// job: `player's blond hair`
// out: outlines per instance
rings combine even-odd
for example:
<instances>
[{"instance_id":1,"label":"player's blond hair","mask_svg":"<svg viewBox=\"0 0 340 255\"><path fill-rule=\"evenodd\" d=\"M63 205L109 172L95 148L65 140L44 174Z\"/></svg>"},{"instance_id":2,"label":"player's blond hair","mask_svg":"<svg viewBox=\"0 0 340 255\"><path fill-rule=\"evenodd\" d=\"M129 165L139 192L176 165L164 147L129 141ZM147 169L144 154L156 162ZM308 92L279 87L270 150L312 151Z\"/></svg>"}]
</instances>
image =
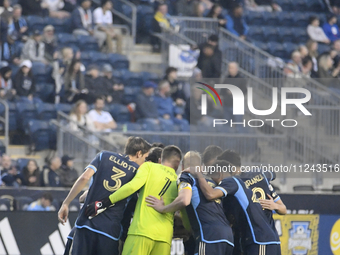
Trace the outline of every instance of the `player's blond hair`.
<instances>
[{"instance_id":1,"label":"player's blond hair","mask_svg":"<svg viewBox=\"0 0 340 255\"><path fill-rule=\"evenodd\" d=\"M201 164L201 157L199 152L195 151L190 151L186 153L183 158L183 165L184 169L189 167L193 167L200 166Z\"/></svg>"}]
</instances>

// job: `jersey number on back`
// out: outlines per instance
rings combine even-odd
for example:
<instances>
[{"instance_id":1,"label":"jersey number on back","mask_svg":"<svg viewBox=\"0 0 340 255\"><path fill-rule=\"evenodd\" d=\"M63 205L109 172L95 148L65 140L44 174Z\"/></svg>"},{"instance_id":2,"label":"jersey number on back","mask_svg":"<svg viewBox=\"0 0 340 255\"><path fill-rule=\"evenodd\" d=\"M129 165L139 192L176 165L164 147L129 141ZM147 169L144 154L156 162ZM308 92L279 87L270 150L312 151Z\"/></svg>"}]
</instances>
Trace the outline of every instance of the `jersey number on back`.
<instances>
[{"instance_id":1,"label":"jersey number on back","mask_svg":"<svg viewBox=\"0 0 340 255\"><path fill-rule=\"evenodd\" d=\"M256 187L252 189L253 194L252 199L253 202L255 203L259 203L259 199L266 199L266 195L263 189L258 187ZM257 195L260 194L260 196Z\"/></svg>"},{"instance_id":2,"label":"jersey number on back","mask_svg":"<svg viewBox=\"0 0 340 255\"><path fill-rule=\"evenodd\" d=\"M163 196L169 187L171 183L170 179L166 177L166 179L165 177L166 182L162 189L158 195L161 196Z\"/></svg>"},{"instance_id":3,"label":"jersey number on back","mask_svg":"<svg viewBox=\"0 0 340 255\"><path fill-rule=\"evenodd\" d=\"M111 179L116 182L114 186L110 186L108 180L104 180L103 183L104 188L109 191L112 192L113 192L117 190L121 187L121 182L120 178L126 176L126 173L123 171L115 167L113 167L112 170L115 174L111 176Z\"/></svg>"}]
</instances>

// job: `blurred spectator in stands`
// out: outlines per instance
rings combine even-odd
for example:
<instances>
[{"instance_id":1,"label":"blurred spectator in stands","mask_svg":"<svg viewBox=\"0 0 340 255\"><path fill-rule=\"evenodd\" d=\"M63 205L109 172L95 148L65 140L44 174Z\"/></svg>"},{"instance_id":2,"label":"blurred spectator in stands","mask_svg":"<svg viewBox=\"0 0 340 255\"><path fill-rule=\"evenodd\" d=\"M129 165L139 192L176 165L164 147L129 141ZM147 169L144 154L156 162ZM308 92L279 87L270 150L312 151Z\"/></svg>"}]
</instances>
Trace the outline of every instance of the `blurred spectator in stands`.
<instances>
[{"instance_id":1,"label":"blurred spectator in stands","mask_svg":"<svg viewBox=\"0 0 340 255\"><path fill-rule=\"evenodd\" d=\"M20 68L19 70L16 74L13 80L14 87L16 90L18 96L22 97L26 97L30 100L33 100L33 97L36 91L35 84L35 80L31 69L32 67L32 62L29 60L25 60L20 64Z\"/></svg>"},{"instance_id":2,"label":"blurred spectator in stands","mask_svg":"<svg viewBox=\"0 0 340 255\"><path fill-rule=\"evenodd\" d=\"M163 3L159 3L153 19L152 18L151 28L151 32L154 33L160 33L165 30L165 31L173 29L169 20L170 17L168 13L168 8L167 4ZM153 51L158 52L160 51L160 41L157 37L153 36L151 36L151 43L153 47Z\"/></svg>"},{"instance_id":3,"label":"blurred spectator in stands","mask_svg":"<svg viewBox=\"0 0 340 255\"><path fill-rule=\"evenodd\" d=\"M228 65L228 75L224 81L223 80L223 84L231 84L237 87L242 90L243 94L246 95L247 93L247 79L242 76L239 71L239 66L237 62L230 62ZM233 115L233 97L229 89L221 89L220 95L223 97L223 106L224 116L228 121L232 119L234 121L242 121L243 117L239 115Z\"/></svg>"},{"instance_id":4,"label":"blurred spectator in stands","mask_svg":"<svg viewBox=\"0 0 340 255\"><path fill-rule=\"evenodd\" d=\"M99 68L97 65L93 64L88 67L86 76L85 77L85 87L88 91L88 96L93 98L91 103L93 103L95 99L95 98L100 97L106 96L106 87L102 80L102 77L99 76L100 73Z\"/></svg>"},{"instance_id":5,"label":"blurred spectator in stands","mask_svg":"<svg viewBox=\"0 0 340 255\"><path fill-rule=\"evenodd\" d=\"M250 11L269 12L281 12L282 10L282 9L275 1L271 0L246 0L246 8Z\"/></svg>"},{"instance_id":6,"label":"blurred spectator in stands","mask_svg":"<svg viewBox=\"0 0 340 255\"><path fill-rule=\"evenodd\" d=\"M1 159L1 163L0 170L1 174L8 172L9 169L10 171L12 164L12 160L10 156L6 154L3 154Z\"/></svg>"},{"instance_id":7,"label":"blurred spectator in stands","mask_svg":"<svg viewBox=\"0 0 340 255\"><path fill-rule=\"evenodd\" d=\"M339 28L337 24L337 17L333 14L332 14L327 17L327 22L323 25L323 29L326 35L331 42L333 42L338 39L340 39L340 35Z\"/></svg>"},{"instance_id":8,"label":"blurred spectator in stands","mask_svg":"<svg viewBox=\"0 0 340 255\"><path fill-rule=\"evenodd\" d=\"M227 21L226 26L227 30L228 30L233 34L240 37L240 38L245 40L249 29L248 26L245 21L243 14L243 10L242 6L238 5L236 5L233 9L230 15L227 15L226 18Z\"/></svg>"},{"instance_id":9,"label":"blurred spectator in stands","mask_svg":"<svg viewBox=\"0 0 340 255\"><path fill-rule=\"evenodd\" d=\"M74 12L73 11L77 6L77 0L64 0L64 4L65 4L63 8L63 10L68 12L70 13Z\"/></svg>"},{"instance_id":10,"label":"blurred spectator in stands","mask_svg":"<svg viewBox=\"0 0 340 255\"><path fill-rule=\"evenodd\" d=\"M79 51L75 54L74 55L73 49L69 47L66 47L61 50L61 55L62 59L59 62L59 67L64 69L60 72L66 74L69 70L71 66L71 64L77 60L79 60L81 55L80 51ZM84 68L85 69L82 64L80 66Z\"/></svg>"},{"instance_id":11,"label":"blurred spectator in stands","mask_svg":"<svg viewBox=\"0 0 340 255\"><path fill-rule=\"evenodd\" d=\"M82 63L78 60L73 60L69 67L68 71L65 72L64 80L64 84L65 96L66 102L72 103L77 101L80 99L86 99L86 94L87 96L89 90L85 89L85 79L83 74L81 70L82 66Z\"/></svg>"},{"instance_id":12,"label":"blurred spectator in stands","mask_svg":"<svg viewBox=\"0 0 340 255\"><path fill-rule=\"evenodd\" d=\"M319 64L318 71L318 81L319 81L323 84L328 87L335 87L338 83L336 78L339 76L340 71L340 67L339 63L336 68L332 68L334 63L330 55L328 54L324 54L320 56L318 63Z\"/></svg>"},{"instance_id":13,"label":"blurred spectator in stands","mask_svg":"<svg viewBox=\"0 0 340 255\"><path fill-rule=\"evenodd\" d=\"M66 11L63 10L65 4L63 0L42 0L43 5L49 10L49 16L52 17L60 19L65 19L70 17L70 13Z\"/></svg>"},{"instance_id":14,"label":"blurred spectator in stands","mask_svg":"<svg viewBox=\"0 0 340 255\"><path fill-rule=\"evenodd\" d=\"M201 2L195 2L194 13L194 17L200 17L200 18L204 17L205 7L203 3Z\"/></svg>"},{"instance_id":15,"label":"blurred spectator in stands","mask_svg":"<svg viewBox=\"0 0 340 255\"><path fill-rule=\"evenodd\" d=\"M55 158L51 159L49 165L45 165L41 173L41 186L48 187L61 187L60 177L58 176L58 172L61 166L61 161L60 157L53 157Z\"/></svg>"},{"instance_id":16,"label":"blurred spectator in stands","mask_svg":"<svg viewBox=\"0 0 340 255\"><path fill-rule=\"evenodd\" d=\"M16 95L16 91L14 88L11 77L12 73L12 71L10 67L8 66L3 66L5 67L0 68L0 98L3 99L11 101L14 100L14 99Z\"/></svg>"},{"instance_id":17,"label":"blurred spectator in stands","mask_svg":"<svg viewBox=\"0 0 340 255\"><path fill-rule=\"evenodd\" d=\"M104 98L100 97L98 97L95 102L94 109L91 110L88 114L89 117L93 122L95 129L95 131L100 132L110 132L113 130L111 129L116 129L117 125L115 121L109 112L103 110L105 106L105 102Z\"/></svg>"},{"instance_id":18,"label":"blurred spectator in stands","mask_svg":"<svg viewBox=\"0 0 340 255\"><path fill-rule=\"evenodd\" d=\"M222 12L222 7L220 5L216 4L214 4L211 9L207 16L209 18L211 18L218 19L219 23L219 26L225 27L227 21L223 15Z\"/></svg>"},{"instance_id":19,"label":"blurred spectator in stands","mask_svg":"<svg viewBox=\"0 0 340 255\"><path fill-rule=\"evenodd\" d=\"M332 45L332 49L336 51L338 56L339 54L340 56L340 39L335 41L334 41Z\"/></svg>"},{"instance_id":20,"label":"blurred spectator in stands","mask_svg":"<svg viewBox=\"0 0 340 255\"><path fill-rule=\"evenodd\" d=\"M218 36L215 34L211 34L213 35L210 35L206 43L203 43L200 45L199 46L200 51L202 52L204 47L206 44L210 45L214 48L214 52L213 56L215 60L218 65L222 65L222 53L220 49L219 48L218 42L219 40ZM199 58L198 59L199 61Z\"/></svg>"},{"instance_id":21,"label":"blurred spectator in stands","mask_svg":"<svg viewBox=\"0 0 340 255\"><path fill-rule=\"evenodd\" d=\"M34 15L37 16L48 16L49 14L49 12L47 4L45 2L44 4L42 0L19 0L19 4L22 6L23 10L23 15L26 16Z\"/></svg>"},{"instance_id":22,"label":"blurred spectator in stands","mask_svg":"<svg viewBox=\"0 0 340 255\"><path fill-rule=\"evenodd\" d=\"M222 58L219 58L215 57L214 52L215 52L215 48L209 44L205 44L207 45L204 45L200 53L197 63L197 68L201 69L203 78L219 78L221 74L221 62Z\"/></svg>"},{"instance_id":23,"label":"blurred spectator in stands","mask_svg":"<svg viewBox=\"0 0 340 255\"><path fill-rule=\"evenodd\" d=\"M102 48L107 37L105 32L97 30L94 30L94 26L93 17L91 9L91 1L89 0L82 0L81 5L72 12L71 20L72 19L73 34L78 35L94 36L97 39L99 47Z\"/></svg>"},{"instance_id":24,"label":"blurred spectator in stands","mask_svg":"<svg viewBox=\"0 0 340 255\"><path fill-rule=\"evenodd\" d=\"M208 0L200 0L198 1L202 4L204 8L204 12L210 11L213 6L214 5L212 1Z\"/></svg>"},{"instance_id":25,"label":"blurred spectator in stands","mask_svg":"<svg viewBox=\"0 0 340 255\"><path fill-rule=\"evenodd\" d=\"M313 62L311 57L309 56L307 56L302 59L302 65L301 69L303 74L308 77L311 77L312 72L313 68Z\"/></svg>"},{"instance_id":26,"label":"blurred spectator in stands","mask_svg":"<svg viewBox=\"0 0 340 255\"><path fill-rule=\"evenodd\" d=\"M7 21L12 17L13 9L11 6L11 1L9 0L0 0L0 14L1 18Z\"/></svg>"},{"instance_id":27,"label":"blurred spectator in stands","mask_svg":"<svg viewBox=\"0 0 340 255\"><path fill-rule=\"evenodd\" d=\"M42 40L42 35L40 31L39 30L35 30L32 36L32 38L28 39L23 48L22 51L21 59L28 59L34 62L41 62L47 64L48 62L45 58L45 45L43 41Z\"/></svg>"},{"instance_id":28,"label":"blurred spectator in stands","mask_svg":"<svg viewBox=\"0 0 340 255\"><path fill-rule=\"evenodd\" d=\"M22 185L23 179L23 178L18 171L15 165L11 165L7 172L3 173L1 177L2 181L5 185L5 186L14 187L18 187Z\"/></svg>"},{"instance_id":29,"label":"blurred spectator in stands","mask_svg":"<svg viewBox=\"0 0 340 255\"><path fill-rule=\"evenodd\" d=\"M309 40L306 45L309 52L309 56L310 56L313 62L313 66L312 75L318 71L318 66L317 62L318 54L318 43L316 41L310 40Z\"/></svg>"},{"instance_id":30,"label":"blurred spectator in stands","mask_svg":"<svg viewBox=\"0 0 340 255\"><path fill-rule=\"evenodd\" d=\"M219 1L222 7L228 10L228 12L231 12L235 6L243 6L244 8L245 4L245 0L233 0L231 1Z\"/></svg>"},{"instance_id":31,"label":"blurred spectator in stands","mask_svg":"<svg viewBox=\"0 0 340 255\"><path fill-rule=\"evenodd\" d=\"M177 15L182 16L195 16L195 0L178 0L176 4L177 11Z\"/></svg>"},{"instance_id":32,"label":"blurred spectator in stands","mask_svg":"<svg viewBox=\"0 0 340 255\"><path fill-rule=\"evenodd\" d=\"M112 75L113 70L110 64L104 64L103 69L103 73L102 82L105 87L105 91L106 101L111 104L124 104L124 85Z\"/></svg>"},{"instance_id":33,"label":"blurred spectator in stands","mask_svg":"<svg viewBox=\"0 0 340 255\"><path fill-rule=\"evenodd\" d=\"M302 59L307 56L309 55L309 53L308 48L304 45L299 45L298 50L300 53Z\"/></svg>"},{"instance_id":34,"label":"blurred spectator in stands","mask_svg":"<svg viewBox=\"0 0 340 255\"><path fill-rule=\"evenodd\" d=\"M67 156L69 155L64 155L62 158L62 163L61 167L58 172L59 178L60 176L61 185L64 187L72 187L74 183L77 179L78 178L78 174L76 170L74 168L74 158Z\"/></svg>"},{"instance_id":35,"label":"blurred spectator in stands","mask_svg":"<svg viewBox=\"0 0 340 255\"><path fill-rule=\"evenodd\" d=\"M40 199L31 203L27 209L27 211L54 211L57 209L52 205L53 199L52 194L50 193L44 193Z\"/></svg>"},{"instance_id":36,"label":"blurred spectator in stands","mask_svg":"<svg viewBox=\"0 0 340 255\"><path fill-rule=\"evenodd\" d=\"M154 98L154 93L157 86L154 82L148 81L143 84L142 91L142 93L138 94L136 101L136 118L139 120L143 119L147 119L154 120L154 122L158 124L159 123L158 118L158 113L156 104Z\"/></svg>"},{"instance_id":37,"label":"blurred spectator in stands","mask_svg":"<svg viewBox=\"0 0 340 255\"><path fill-rule=\"evenodd\" d=\"M44 55L46 60L50 61L51 62L53 61L54 57L57 47L57 39L54 33L54 28L52 25L48 25L44 27L43 33L43 37L42 42L44 43L45 47L45 53Z\"/></svg>"},{"instance_id":38,"label":"blurred spectator in stands","mask_svg":"<svg viewBox=\"0 0 340 255\"><path fill-rule=\"evenodd\" d=\"M317 42L328 44L330 43L330 39L327 36L324 31L320 26L320 22L319 18L315 16L311 16L309 20L309 24L307 28L307 32L310 38L311 39Z\"/></svg>"},{"instance_id":39,"label":"blurred spectator in stands","mask_svg":"<svg viewBox=\"0 0 340 255\"><path fill-rule=\"evenodd\" d=\"M178 124L188 124L188 123L182 116L183 112L179 107L175 107L174 101L171 97L171 88L169 82L165 80L164 80L159 83L158 90L158 92L155 97L155 101L158 112L159 117L164 119L173 121L173 123Z\"/></svg>"},{"instance_id":40,"label":"blurred spectator in stands","mask_svg":"<svg viewBox=\"0 0 340 255\"><path fill-rule=\"evenodd\" d=\"M293 51L291 55L291 59L288 63L284 71L285 71L286 75L290 77L294 77L296 78L300 77L299 74L301 71L301 61L302 61L300 52L296 50L294 51Z\"/></svg>"},{"instance_id":41,"label":"blurred spectator in stands","mask_svg":"<svg viewBox=\"0 0 340 255\"><path fill-rule=\"evenodd\" d=\"M84 100L78 100L75 104L70 114L70 118L72 121L70 124L70 129L73 131L80 131L80 127L84 127L92 131L95 131L94 125L92 120L87 114L88 109L87 104Z\"/></svg>"},{"instance_id":42,"label":"blurred spectator in stands","mask_svg":"<svg viewBox=\"0 0 340 255\"><path fill-rule=\"evenodd\" d=\"M326 4L330 12L334 13L336 15L340 15L340 0L324 0L324 1Z\"/></svg>"},{"instance_id":43,"label":"blurred spectator in stands","mask_svg":"<svg viewBox=\"0 0 340 255\"><path fill-rule=\"evenodd\" d=\"M174 102L179 106L183 106L185 103L185 96L184 96L182 88L182 84L177 80L177 68L173 67L168 67L165 72L164 80L168 81L170 85L171 91L171 96Z\"/></svg>"},{"instance_id":44,"label":"blurred spectator in stands","mask_svg":"<svg viewBox=\"0 0 340 255\"><path fill-rule=\"evenodd\" d=\"M12 44L17 41L23 41L23 42L27 41L28 37L28 26L26 21L22 16L22 7L18 4L17 4L13 6L13 12L12 19L10 19L8 26L8 34L9 42Z\"/></svg>"},{"instance_id":45,"label":"blurred spectator in stands","mask_svg":"<svg viewBox=\"0 0 340 255\"><path fill-rule=\"evenodd\" d=\"M34 160L29 160L27 164L23 169L22 171L23 181L23 185L26 186L39 187L40 185L40 171L36 161Z\"/></svg>"},{"instance_id":46,"label":"blurred spectator in stands","mask_svg":"<svg viewBox=\"0 0 340 255\"><path fill-rule=\"evenodd\" d=\"M116 52L121 54L122 52L122 37L121 32L119 29L115 29L113 26L113 15L111 9L113 8L113 4L111 0L103 0L101 6L101 7L96 8L93 13L94 18L94 22L96 26L95 29L106 33L106 44L107 50L105 52L110 53L114 52L113 48L113 44L112 40L115 39L117 44L116 51Z\"/></svg>"}]
</instances>

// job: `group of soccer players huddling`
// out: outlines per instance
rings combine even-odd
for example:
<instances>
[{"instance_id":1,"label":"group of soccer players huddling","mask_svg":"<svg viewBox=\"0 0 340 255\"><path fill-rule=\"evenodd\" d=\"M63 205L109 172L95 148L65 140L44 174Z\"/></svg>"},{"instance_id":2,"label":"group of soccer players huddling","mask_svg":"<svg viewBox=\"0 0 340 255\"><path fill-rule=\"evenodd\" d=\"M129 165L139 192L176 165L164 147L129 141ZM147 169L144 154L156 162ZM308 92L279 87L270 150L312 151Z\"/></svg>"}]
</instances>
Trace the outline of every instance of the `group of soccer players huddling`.
<instances>
[{"instance_id":1,"label":"group of soccer players huddling","mask_svg":"<svg viewBox=\"0 0 340 255\"><path fill-rule=\"evenodd\" d=\"M124 154L102 151L95 157L75 183L63 203L58 213L58 219L63 224L67 221L70 202L89 184L89 188L78 199L84 203L69 237L64 254L81 255L170 255L172 238L183 238L186 255L214 255L281 255L279 238L273 218L273 211L279 214L286 214L286 207L270 183L275 177L274 173L258 171L241 173L241 158L235 151L229 150L223 151L220 147L212 145L207 147L202 154L195 151L189 151L184 156L178 147L171 145L165 147L160 144L151 145L141 137L130 137L126 144ZM227 171L215 171L215 169L230 169ZM178 169L183 169L177 176Z\"/></svg>"}]
</instances>

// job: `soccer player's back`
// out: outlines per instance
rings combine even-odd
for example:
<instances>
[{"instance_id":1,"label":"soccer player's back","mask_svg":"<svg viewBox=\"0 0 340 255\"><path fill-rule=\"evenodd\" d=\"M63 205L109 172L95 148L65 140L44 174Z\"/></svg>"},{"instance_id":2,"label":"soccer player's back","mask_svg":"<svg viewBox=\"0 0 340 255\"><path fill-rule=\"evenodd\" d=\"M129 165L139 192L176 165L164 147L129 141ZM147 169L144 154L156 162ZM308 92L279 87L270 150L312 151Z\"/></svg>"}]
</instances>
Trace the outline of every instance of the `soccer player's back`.
<instances>
[{"instance_id":1,"label":"soccer player's back","mask_svg":"<svg viewBox=\"0 0 340 255\"><path fill-rule=\"evenodd\" d=\"M139 190L140 191L134 215L123 250L123 255L162 255L166 255L170 254L173 229L173 213L161 214L148 207L145 201L145 196L152 195L159 198L163 198L164 203L171 203L177 196L177 185L176 183L177 177L175 169L179 166L182 156L179 148L175 146L166 146L163 151L161 158L162 164L157 164L150 162L144 163L138 170L136 176L119 190L108 197L113 205L114 204Z\"/></svg>"}]
</instances>

